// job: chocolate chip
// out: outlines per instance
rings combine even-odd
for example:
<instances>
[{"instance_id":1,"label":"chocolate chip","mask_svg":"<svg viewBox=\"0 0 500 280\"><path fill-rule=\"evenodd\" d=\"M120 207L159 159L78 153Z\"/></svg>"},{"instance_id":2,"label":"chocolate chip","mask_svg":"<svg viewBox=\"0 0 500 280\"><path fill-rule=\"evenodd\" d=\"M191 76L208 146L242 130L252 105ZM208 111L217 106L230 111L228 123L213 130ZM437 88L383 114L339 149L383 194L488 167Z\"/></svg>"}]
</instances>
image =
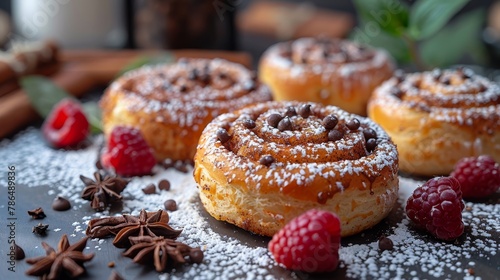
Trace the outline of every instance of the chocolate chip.
<instances>
[{"instance_id":1,"label":"chocolate chip","mask_svg":"<svg viewBox=\"0 0 500 280\"><path fill-rule=\"evenodd\" d=\"M309 104L304 104L300 106L298 113L302 118L308 118L310 116L311 112L311 105Z\"/></svg>"},{"instance_id":2,"label":"chocolate chip","mask_svg":"<svg viewBox=\"0 0 500 280\"><path fill-rule=\"evenodd\" d=\"M462 66L460 66L455 69L455 70L458 75L462 77L462 79L467 79L471 77L467 72L468 72L470 71L466 68Z\"/></svg>"},{"instance_id":3,"label":"chocolate chip","mask_svg":"<svg viewBox=\"0 0 500 280\"><path fill-rule=\"evenodd\" d=\"M288 106L286 112L285 111L285 116L292 117L292 116L296 116L297 114L295 107L291 106Z\"/></svg>"},{"instance_id":4,"label":"chocolate chip","mask_svg":"<svg viewBox=\"0 0 500 280\"><path fill-rule=\"evenodd\" d=\"M404 80L405 76L405 74L403 70L399 69L394 72L394 76L397 80L399 84L401 82Z\"/></svg>"},{"instance_id":5,"label":"chocolate chip","mask_svg":"<svg viewBox=\"0 0 500 280\"><path fill-rule=\"evenodd\" d=\"M164 179L163 179L159 181L158 186L160 190L162 190L169 191L171 186L170 182L168 180Z\"/></svg>"},{"instance_id":6,"label":"chocolate chip","mask_svg":"<svg viewBox=\"0 0 500 280\"><path fill-rule=\"evenodd\" d=\"M32 232L38 235L39 235L43 236L47 234L47 230L49 226L50 225L46 224L38 223L37 225L32 228Z\"/></svg>"},{"instance_id":7,"label":"chocolate chip","mask_svg":"<svg viewBox=\"0 0 500 280\"><path fill-rule=\"evenodd\" d=\"M303 54L300 59L300 61L303 65L304 64L307 62L307 58L305 54Z\"/></svg>"},{"instance_id":8,"label":"chocolate chip","mask_svg":"<svg viewBox=\"0 0 500 280\"><path fill-rule=\"evenodd\" d=\"M217 131L217 137L221 142L223 144L229 141L230 140L230 136L227 131L227 130L223 128L219 128Z\"/></svg>"},{"instance_id":9,"label":"chocolate chip","mask_svg":"<svg viewBox=\"0 0 500 280\"><path fill-rule=\"evenodd\" d=\"M293 127L291 122L289 118L290 117L284 117L278 124L278 128L280 131L293 130Z\"/></svg>"},{"instance_id":10,"label":"chocolate chip","mask_svg":"<svg viewBox=\"0 0 500 280\"><path fill-rule=\"evenodd\" d=\"M171 159L166 159L160 163L160 164L166 169L173 167L175 162Z\"/></svg>"},{"instance_id":11,"label":"chocolate chip","mask_svg":"<svg viewBox=\"0 0 500 280\"><path fill-rule=\"evenodd\" d=\"M351 119L347 124L346 122L346 125L349 129L353 131L358 129L360 127L360 123L358 119L356 118Z\"/></svg>"},{"instance_id":12,"label":"chocolate chip","mask_svg":"<svg viewBox=\"0 0 500 280\"><path fill-rule=\"evenodd\" d=\"M342 139L343 135L339 130L335 130L335 129L328 132L328 140L331 141L337 141L341 139Z\"/></svg>"},{"instance_id":13,"label":"chocolate chip","mask_svg":"<svg viewBox=\"0 0 500 280\"><path fill-rule=\"evenodd\" d=\"M376 139L372 138L371 138L367 140L366 141L366 148L368 152L370 152L374 150L377 145L377 143Z\"/></svg>"},{"instance_id":14,"label":"chocolate chip","mask_svg":"<svg viewBox=\"0 0 500 280\"><path fill-rule=\"evenodd\" d=\"M179 88L180 93L181 92L185 92L187 89L188 88L184 85L181 85Z\"/></svg>"},{"instance_id":15,"label":"chocolate chip","mask_svg":"<svg viewBox=\"0 0 500 280\"><path fill-rule=\"evenodd\" d=\"M171 211L176 211L177 209L177 205L176 201L172 199L169 199L165 201L164 204L165 209Z\"/></svg>"},{"instance_id":16,"label":"chocolate chip","mask_svg":"<svg viewBox=\"0 0 500 280\"><path fill-rule=\"evenodd\" d=\"M269 155L264 155L266 156L261 157L260 161L259 161L261 165L269 166L275 161L273 157Z\"/></svg>"},{"instance_id":17,"label":"chocolate chip","mask_svg":"<svg viewBox=\"0 0 500 280\"><path fill-rule=\"evenodd\" d=\"M327 58L330 54L328 50L327 49L323 49L322 54L324 58Z\"/></svg>"},{"instance_id":18,"label":"chocolate chip","mask_svg":"<svg viewBox=\"0 0 500 280\"><path fill-rule=\"evenodd\" d=\"M70 203L66 198L59 196L57 196L54 200L52 204L52 208L57 211L65 211L70 209L71 208L71 204Z\"/></svg>"},{"instance_id":19,"label":"chocolate chip","mask_svg":"<svg viewBox=\"0 0 500 280\"><path fill-rule=\"evenodd\" d=\"M403 92L400 88L396 87L393 87L390 91L392 92L390 93L399 98L401 98L403 94Z\"/></svg>"},{"instance_id":20,"label":"chocolate chip","mask_svg":"<svg viewBox=\"0 0 500 280\"><path fill-rule=\"evenodd\" d=\"M101 163L100 159L97 159L96 163L95 161L95 166L98 170L102 170L103 168L103 167Z\"/></svg>"},{"instance_id":21,"label":"chocolate chip","mask_svg":"<svg viewBox=\"0 0 500 280\"><path fill-rule=\"evenodd\" d=\"M248 80L243 83L243 89L247 91L251 91L255 89L256 87L256 83L252 80Z\"/></svg>"},{"instance_id":22,"label":"chocolate chip","mask_svg":"<svg viewBox=\"0 0 500 280\"><path fill-rule=\"evenodd\" d=\"M280 114L274 113L270 115L269 115L267 119L268 124L273 127L276 128L277 128L279 123L283 118Z\"/></svg>"},{"instance_id":23,"label":"chocolate chip","mask_svg":"<svg viewBox=\"0 0 500 280\"><path fill-rule=\"evenodd\" d=\"M379 238L378 245L379 249L383 251L388 250L393 250L394 245L393 244L392 240L384 236L383 236Z\"/></svg>"},{"instance_id":24,"label":"chocolate chip","mask_svg":"<svg viewBox=\"0 0 500 280\"><path fill-rule=\"evenodd\" d=\"M473 72L470 68L460 67L457 70L459 73L460 74L462 75L462 79L469 79L473 76Z\"/></svg>"},{"instance_id":25,"label":"chocolate chip","mask_svg":"<svg viewBox=\"0 0 500 280\"><path fill-rule=\"evenodd\" d=\"M189 254L189 258L192 263L198 263L196 264L202 263L203 259L204 259L204 255L202 250L198 248L194 248L196 249L192 249Z\"/></svg>"},{"instance_id":26,"label":"chocolate chip","mask_svg":"<svg viewBox=\"0 0 500 280\"><path fill-rule=\"evenodd\" d=\"M46 217L46 215L41 207L39 207L33 210L29 210L27 211L30 216L34 219L42 219Z\"/></svg>"},{"instance_id":27,"label":"chocolate chip","mask_svg":"<svg viewBox=\"0 0 500 280\"><path fill-rule=\"evenodd\" d=\"M148 184L146 187L142 188L142 192L147 195L154 194L156 193L156 187L155 185L151 183L152 184Z\"/></svg>"},{"instance_id":28,"label":"chocolate chip","mask_svg":"<svg viewBox=\"0 0 500 280\"><path fill-rule=\"evenodd\" d=\"M256 122L251 119L244 119L243 121L243 125L248 129L252 129L256 127Z\"/></svg>"},{"instance_id":29,"label":"chocolate chip","mask_svg":"<svg viewBox=\"0 0 500 280\"><path fill-rule=\"evenodd\" d=\"M19 246L16 244L14 244L15 248L15 259L17 260L21 260L25 258L25 253L23 249Z\"/></svg>"},{"instance_id":30,"label":"chocolate chip","mask_svg":"<svg viewBox=\"0 0 500 280\"><path fill-rule=\"evenodd\" d=\"M227 78L227 74L226 74L222 72L218 74L219 79L226 79Z\"/></svg>"},{"instance_id":31,"label":"chocolate chip","mask_svg":"<svg viewBox=\"0 0 500 280\"><path fill-rule=\"evenodd\" d=\"M173 167L178 171L184 173L188 173L189 169L188 170L188 165L191 163L187 163L179 160L175 162Z\"/></svg>"},{"instance_id":32,"label":"chocolate chip","mask_svg":"<svg viewBox=\"0 0 500 280\"><path fill-rule=\"evenodd\" d=\"M190 80L194 80L198 78L199 74L199 73L198 69L194 69L188 73L188 79Z\"/></svg>"},{"instance_id":33,"label":"chocolate chip","mask_svg":"<svg viewBox=\"0 0 500 280\"><path fill-rule=\"evenodd\" d=\"M363 130L363 134L365 138L365 140L367 140L373 138L377 138L377 134L376 134L375 130L374 130L370 128L367 128Z\"/></svg>"},{"instance_id":34,"label":"chocolate chip","mask_svg":"<svg viewBox=\"0 0 500 280\"><path fill-rule=\"evenodd\" d=\"M199 80L204 83L207 84L210 82L210 75L207 74L207 73L203 73L199 75Z\"/></svg>"},{"instance_id":35,"label":"chocolate chip","mask_svg":"<svg viewBox=\"0 0 500 280\"><path fill-rule=\"evenodd\" d=\"M442 72L440 69L434 69L432 72L432 76L435 80L439 80L441 78Z\"/></svg>"},{"instance_id":36,"label":"chocolate chip","mask_svg":"<svg viewBox=\"0 0 500 280\"><path fill-rule=\"evenodd\" d=\"M317 195L317 202L321 204L325 204L328 198L328 194L325 192L319 192Z\"/></svg>"},{"instance_id":37,"label":"chocolate chip","mask_svg":"<svg viewBox=\"0 0 500 280\"><path fill-rule=\"evenodd\" d=\"M441 83L445 84L446 85L450 85L451 83L451 81L449 77L444 77L441 79Z\"/></svg>"},{"instance_id":38,"label":"chocolate chip","mask_svg":"<svg viewBox=\"0 0 500 280\"><path fill-rule=\"evenodd\" d=\"M338 122L338 118L336 116L332 115L327 115L323 120L323 126L328 130L335 128Z\"/></svg>"}]
</instances>

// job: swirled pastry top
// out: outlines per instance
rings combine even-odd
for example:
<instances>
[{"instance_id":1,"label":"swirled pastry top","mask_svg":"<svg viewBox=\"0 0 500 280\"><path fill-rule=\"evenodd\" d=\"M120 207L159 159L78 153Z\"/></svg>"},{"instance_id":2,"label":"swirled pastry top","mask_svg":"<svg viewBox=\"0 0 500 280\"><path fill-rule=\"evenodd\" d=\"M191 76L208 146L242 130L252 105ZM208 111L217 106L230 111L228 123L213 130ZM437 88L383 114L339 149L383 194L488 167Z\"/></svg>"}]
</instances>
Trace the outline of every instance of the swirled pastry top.
<instances>
[{"instance_id":1,"label":"swirled pastry top","mask_svg":"<svg viewBox=\"0 0 500 280\"><path fill-rule=\"evenodd\" d=\"M221 115L209 124L203 133L198 150L202 157L210 156L206 160L215 163L215 168L226 171L225 177L233 184L237 184L251 192L270 193L282 193L298 199L324 203L337 192L354 185L350 183L356 180L357 185L370 191L370 183L378 177L397 174L397 153L396 148L387 135L381 128L370 120L344 111L335 106L324 106L314 103L284 102L267 102L242 109L233 113Z\"/></svg>"},{"instance_id":2,"label":"swirled pastry top","mask_svg":"<svg viewBox=\"0 0 500 280\"><path fill-rule=\"evenodd\" d=\"M142 111L146 113L158 113L163 117L173 118L169 122L176 123L181 127L195 127L201 125L209 113L213 118L229 108L239 108L238 104L250 104L256 101L269 100L269 90L257 82L254 74L243 66L220 59L209 60L205 59L181 59L178 63L166 65L142 67L139 71L132 71L116 81L110 86L112 92L123 92L131 101L127 103L128 110ZM168 112L168 114L161 114L161 112Z\"/></svg>"},{"instance_id":3,"label":"swirled pastry top","mask_svg":"<svg viewBox=\"0 0 500 280\"><path fill-rule=\"evenodd\" d=\"M284 42L274 45L266 52L265 56L271 64L282 66L284 68L292 67L292 72L299 76L303 71L312 72L316 74L323 74L325 78L328 78L329 74L338 71L342 75L347 76L357 71L374 68L382 68L390 59L389 55L384 51L363 46L350 41L326 38L303 38L294 41Z\"/></svg>"},{"instance_id":4,"label":"swirled pastry top","mask_svg":"<svg viewBox=\"0 0 500 280\"><path fill-rule=\"evenodd\" d=\"M468 126L482 133L492 134L495 127L500 126L500 86L484 77L474 74L470 69L458 68L454 70L435 70L427 72L408 74L399 73L386 82L375 91L372 102L384 107L387 111L406 109L426 113L430 119L461 125Z\"/></svg>"}]
</instances>

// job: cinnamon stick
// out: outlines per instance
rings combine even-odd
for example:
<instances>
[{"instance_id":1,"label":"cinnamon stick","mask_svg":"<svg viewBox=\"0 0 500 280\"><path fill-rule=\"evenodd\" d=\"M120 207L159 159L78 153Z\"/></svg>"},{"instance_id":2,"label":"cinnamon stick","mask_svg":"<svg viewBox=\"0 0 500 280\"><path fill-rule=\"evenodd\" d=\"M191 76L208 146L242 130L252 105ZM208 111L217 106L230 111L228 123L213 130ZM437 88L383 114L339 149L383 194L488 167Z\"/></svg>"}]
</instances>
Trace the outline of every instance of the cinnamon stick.
<instances>
[{"instance_id":1,"label":"cinnamon stick","mask_svg":"<svg viewBox=\"0 0 500 280\"><path fill-rule=\"evenodd\" d=\"M31 105L29 98L23 90L16 90L16 91L0 98L0 139L35 120L39 117L38 115ZM52 77L55 84L59 86L76 97L81 96L96 86L94 80L87 74L82 72L68 71L62 71Z\"/></svg>"}]
</instances>

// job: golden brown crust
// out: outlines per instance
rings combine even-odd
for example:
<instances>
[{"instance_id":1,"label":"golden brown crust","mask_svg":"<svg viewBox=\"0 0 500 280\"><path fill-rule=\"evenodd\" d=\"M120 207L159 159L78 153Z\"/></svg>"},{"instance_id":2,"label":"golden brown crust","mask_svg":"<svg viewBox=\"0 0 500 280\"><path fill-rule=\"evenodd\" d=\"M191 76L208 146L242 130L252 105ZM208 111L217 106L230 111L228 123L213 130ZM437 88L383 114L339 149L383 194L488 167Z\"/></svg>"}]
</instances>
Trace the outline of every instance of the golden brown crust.
<instances>
[{"instance_id":1,"label":"golden brown crust","mask_svg":"<svg viewBox=\"0 0 500 280\"><path fill-rule=\"evenodd\" d=\"M148 144L152 147L158 160L169 158L175 160L191 160L194 155L199 137L204 127L217 115L258 102L267 101L271 98L268 88L255 81L253 73L240 65L219 59L210 60L202 59L184 59L175 64L150 67L145 67L127 74L114 82L107 90L100 103L103 114L103 122L105 134L109 134L114 126L121 125L127 125L139 128Z\"/></svg>"},{"instance_id":2,"label":"golden brown crust","mask_svg":"<svg viewBox=\"0 0 500 280\"><path fill-rule=\"evenodd\" d=\"M350 42L330 39L322 39L304 38L295 41L279 43L268 49L261 59L259 70L259 78L271 88L275 100L289 100L317 102L327 105L335 105L349 112L361 115L366 115L366 106L369 98L374 89L384 81L392 76L394 66L389 56L383 50L368 49Z\"/></svg>"},{"instance_id":3,"label":"golden brown crust","mask_svg":"<svg viewBox=\"0 0 500 280\"><path fill-rule=\"evenodd\" d=\"M400 156L400 167L402 171L415 174L431 176L440 175L448 175L453 169L455 164L464 157L488 154L500 162L500 90L498 86L485 78L476 75L469 70L460 68L455 70L424 72L395 77L377 88L369 104L369 116L384 128L397 145Z\"/></svg>"},{"instance_id":4,"label":"golden brown crust","mask_svg":"<svg viewBox=\"0 0 500 280\"><path fill-rule=\"evenodd\" d=\"M200 191L200 197L207 211L217 219L227 221L255 233L271 236L293 218L312 208L324 209L337 213L342 221L342 236L351 235L375 225L389 213L397 199L398 185L398 162L396 148L385 132L368 119L347 113L336 107L311 103L311 114L307 118L300 114L300 108L307 103L293 102L268 102L251 106L235 112L222 115L212 121L205 129L200 139L195 159L194 175ZM291 124L286 130L275 128L269 120L271 114L285 115L290 106L299 114L287 117ZM327 128L322 119L331 114L339 118L335 128ZM370 128L376 132L376 146L369 148L366 133ZM355 117L361 122L360 128L352 130L346 126ZM329 140L328 135L333 130L340 132L343 136L337 140ZM221 142L221 132L227 131L230 139ZM254 121L255 127L245 124L250 119Z\"/></svg>"}]
</instances>

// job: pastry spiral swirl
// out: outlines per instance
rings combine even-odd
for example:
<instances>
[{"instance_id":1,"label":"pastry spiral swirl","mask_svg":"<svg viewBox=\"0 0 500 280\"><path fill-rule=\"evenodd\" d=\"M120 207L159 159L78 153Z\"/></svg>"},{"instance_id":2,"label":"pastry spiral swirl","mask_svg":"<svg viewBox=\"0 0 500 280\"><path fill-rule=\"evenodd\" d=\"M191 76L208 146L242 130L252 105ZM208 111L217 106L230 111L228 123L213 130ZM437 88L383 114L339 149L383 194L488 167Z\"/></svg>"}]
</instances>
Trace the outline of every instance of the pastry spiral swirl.
<instances>
[{"instance_id":1,"label":"pastry spiral swirl","mask_svg":"<svg viewBox=\"0 0 500 280\"><path fill-rule=\"evenodd\" d=\"M400 167L402 171L423 175L448 175L453 169L455 164L463 157L476 156L483 154L491 155L496 161L500 161L500 89L498 85L485 78L475 74L470 69L458 68L454 70L438 70L404 75L400 73L376 89L369 105L369 116L384 128L397 145L400 156Z\"/></svg>"},{"instance_id":2,"label":"pastry spiral swirl","mask_svg":"<svg viewBox=\"0 0 500 280\"><path fill-rule=\"evenodd\" d=\"M252 73L241 65L218 59L211 60L201 59L182 59L175 64L141 68L125 75L111 84L100 102L102 108L104 131L108 135L114 126L121 125L133 126L140 129L145 139L153 149L158 160L169 158L175 160L192 160L195 153L198 140L204 127L215 117L223 113L238 109L250 104L271 100L271 96L268 88L258 83Z\"/></svg>"},{"instance_id":3,"label":"pastry spiral swirl","mask_svg":"<svg viewBox=\"0 0 500 280\"><path fill-rule=\"evenodd\" d=\"M194 175L200 191L200 198L206 209L216 219L223 220L255 233L271 236L293 218L310 209L316 208L336 212L342 222L342 235L351 235L373 226L387 215L396 201L398 188L398 160L396 148L384 131L370 120L346 112L334 106L324 106L316 103L284 102L273 101L255 105L217 117L205 129L201 137L195 159Z\"/></svg>"},{"instance_id":4,"label":"pastry spiral swirl","mask_svg":"<svg viewBox=\"0 0 500 280\"><path fill-rule=\"evenodd\" d=\"M291 100L316 102L328 105L335 105L349 112L366 116L366 106L369 98L374 89L384 81L392 76L394 66L389 56L385 51L368 48L351 42L334 39L325 39L303 38L295 41L278 43L267 50L261 59L259 73L260 80L270 86L275 100Z\"/></svg>"}]
</instances>

